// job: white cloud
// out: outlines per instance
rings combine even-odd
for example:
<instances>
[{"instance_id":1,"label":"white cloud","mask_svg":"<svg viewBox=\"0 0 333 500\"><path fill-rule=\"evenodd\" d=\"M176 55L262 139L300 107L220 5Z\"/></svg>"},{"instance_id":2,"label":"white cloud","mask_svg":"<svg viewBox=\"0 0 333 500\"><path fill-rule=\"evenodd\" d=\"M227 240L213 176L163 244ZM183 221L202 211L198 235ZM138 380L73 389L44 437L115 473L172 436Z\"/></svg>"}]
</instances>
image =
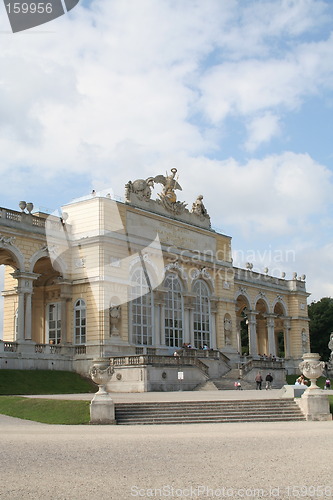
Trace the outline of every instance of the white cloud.
<instances>
[{"instance_id":1,"label":"white cloud","mask_svg":"<svg viewBox=\"0 0 333 500\"><path fill-rule=\"evenodd\" d=\"M308 290L311 294L309 301L318 300L322 297L333 297L333 241L324 245L316 246L312 245L308 248L298 253L297 264L300 267L306 270Z\"/></svg>"},{"instance_id":2,"label":"white cloud","mask_svg":"<svg viewBox=\"0 0 333 500\"><path fill-rule=\"evenodd\" d=\"M145 0L138 1L100 0L92 2L90 11L79 6L72 10L72 16L63 16L48 26L56 31L37 35L24 33L2 38L3 50L0 56L0 88L2 99L0 106L0 145L2 153L1 172L26 165L46 178L64 172L90 172L93 157L95 175L100 176L123 159L122 149L124 144L139 155L138 164L144 164L153 157L160 158L175 154L200 155L220 148L221 133L215 134L209 130L220 125L228 115L244 118L249 134L244 147L252 152L279 132L279 123L285 112L301 105L302 99L328 83L333 74L332 39L310 44L296 37L322 25L327 3L305 0L297 2L283 1L250 2L244 7L240 1L221 2L217 0L198 2L187 0L182 2ZM296 43L281 45L279 56L272 49L282 37ZM204 126L202 121L204 115L208 121ZM6 27L4 14L1 26Z\"/></svg>"},{"instance_id":3,"label":"white cloud","mask_svg":"<svg viewBox=\"0 0 333 500\"><path fill-rule=\"evenodd\" d=\"M183 1L165 0L93 0L90 9L79 7L45 27L25 33L2 35L2 50L0 56L0 171L3 181L0 186L0 194L31 192L38 178L42 203L47 204L46 186L62 194L62 179L89 176L97 189L111 185L116 194L122 194L125 181L160 173L176 165L184 190L180 197L190 203L201 191L214 223L232 234L238 231L254 244L258 239L302 235L303 241L323 234L322 223L312 218L333 220L326 207L331 205L330 193L332 182L329 170L309 156L294 153L272 154L260 159L219 161L210 159L213 153L219 158L232 139L238 151L254 154L278 135L288 134L286 123L289 114L299 110L310 96L322 97L333 89L333 37L326 34L333 18L330 2L307 0L228 0ZM9 28L4 7L0 4L0 29L6 32ZM233 131L228 132L229 118L235 121Z\"/></svg>"},{"instance_id":4,"label":"white cloud","mask_svg":"<svg viewBox=\"0 0 333 500\"><path fill-rule=\"evenodd\" d=\"M180 181L184 189L183 199L193 199L197 194L197 185L205 196L205 203L210 213L214 213L215 225L234 227L236 231L241 231L246 235L251 234L253 239L261 235L278 237L299 232L305 236L312 230L311 218L315 215L325 215L330 201L333 184L331 171L313 160L309 155L286 152L280 155L272 155L260 160L250 160L246 163L240 164L234 160L216 161L203 158L180 158L172 163L181 166L181 176ZM188 174L182 174L183 168Z\"/></svg>"},{"instance_id":5,"label":"white cloud","mask_svg":"<svg viewBox=\"0 0 333 500\"><path fill-rule=\"evenodd\" d=\"M277 135L280 131L279 118L268 112L261 116L255 117L247 124L248 138L245 144L246 150L250 152L254 152L260 145L266 142L269 142L271 138Z\"/></svg>"}]
</instances>

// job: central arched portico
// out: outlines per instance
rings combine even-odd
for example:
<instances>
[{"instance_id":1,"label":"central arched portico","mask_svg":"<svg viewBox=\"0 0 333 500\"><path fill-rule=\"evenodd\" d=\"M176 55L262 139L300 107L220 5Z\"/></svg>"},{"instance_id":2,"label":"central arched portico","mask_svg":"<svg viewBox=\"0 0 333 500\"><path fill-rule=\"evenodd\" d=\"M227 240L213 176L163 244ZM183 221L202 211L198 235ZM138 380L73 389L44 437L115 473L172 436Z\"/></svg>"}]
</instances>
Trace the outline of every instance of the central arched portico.
<instances>
[{"instance_id":1,"label":"central arched portico","mask_svg":"<svg viewBox=\"0 0 333 500\"><path fill-rule=\"evenodd\" d=\"M281 295L277 296L271 302L264 292L257 293L251 301L251 289L240 288L235 296L237 324L238 348L239 352L243 354L249 354L253 357L271 357L286 358L290 357L290 339L291 319L288 315L287 307Z\"/></svg>"}]
</instances>

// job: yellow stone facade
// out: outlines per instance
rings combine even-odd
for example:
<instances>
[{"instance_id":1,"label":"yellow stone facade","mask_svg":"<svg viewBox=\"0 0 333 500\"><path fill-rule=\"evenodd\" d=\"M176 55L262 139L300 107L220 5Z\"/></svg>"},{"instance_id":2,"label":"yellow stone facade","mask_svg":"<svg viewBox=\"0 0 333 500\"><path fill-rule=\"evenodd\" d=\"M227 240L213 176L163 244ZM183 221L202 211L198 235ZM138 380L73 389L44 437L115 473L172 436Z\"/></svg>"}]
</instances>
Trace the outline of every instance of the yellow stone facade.
<instances>
[{"instance_id":1,"label":"yellow stone facade","mask_svg":"<svg viewBox=\"0 0 333 500\"><path fill-rule=\"evenodd\" d=\"M231 237L212 231L206 212L185 211L180 205L175 207L183 213L169 213L169 200L164 204L141 196L132 187L125 202L94 194L64 206L59 217L0 209L0 264L5 264L3 343L32 344L36 353L44 353L47 346L55 346L69 358L91 359L96 355L111 356L151 352L170 355L187 343L195 347L219 350L236 363L244 353L251 357L266 356L284 357L291 370L296 367L303 354L310 351L307 309L307 294L304 280L277 278L248 269L234 268L232 262Z\"/></svg>"}]
</instances>

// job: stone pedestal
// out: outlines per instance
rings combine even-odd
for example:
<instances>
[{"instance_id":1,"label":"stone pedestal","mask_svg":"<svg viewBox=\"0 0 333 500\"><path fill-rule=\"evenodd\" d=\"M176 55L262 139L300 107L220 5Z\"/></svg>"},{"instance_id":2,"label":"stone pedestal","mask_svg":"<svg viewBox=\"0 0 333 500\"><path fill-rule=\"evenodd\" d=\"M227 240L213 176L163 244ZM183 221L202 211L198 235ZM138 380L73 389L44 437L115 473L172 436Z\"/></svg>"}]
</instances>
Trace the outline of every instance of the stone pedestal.
<instances>
[{"instance_id":1,"label":"stone pedestal","mask_svg":"<svg viewBox=\"0 0 333 500\"><path fill-rule=\"evenodd\" d=\"M330 410L328 397L323 390L319 389L314 389L312 390L308 388L297 402L305 415L307 420L315 421L319 421L332 420L332 415L330 414Z\"/></svg>"},{"instance_id":2,"label":"stone pedestal","mask_svg":"<svg viewBox=\"0 0 333 500\"><path fill-rule=\"evenodd\" d=\"M115 415L115 410L113 401L109 393L105 392L97 392L91 402L90 407L90 424L96 424L105 425L116 424Z\"/></svg>"},{"instance_id":3,"label":"stone pedestal","mask_svg":"<svg viewBox=\"0 0 333 500\"><path fill-rule=\"evenodd\" d=\"M113 373L113 369L109 364L108 360L101 358L94 360L89 372L92 379L99 386L99 390L95 395L90 404L90 423L93 424L107 425L116 423L115 416L115 410L113 401L110 395L106 390L106 385Z\"/></svg>"},{"instance_id":4,"label":"stone pedestal","mask_svg":"<svg viewBox=\"0 0 333 500\"><path fill-rule=\"evenodd\" d=\"M322 375L325 366L324 362L319 361L320 357L318 353L306 353L302 355L304 361L299 364L299 368L304 375L310 379L311 383L310 387L308 387L300 399L299 404L307 420L317 421L322 420L332 420L332 415L331 417L328 397L323 390L320 389L316 384L317 378Z\"/></svg>"}]
</instances>

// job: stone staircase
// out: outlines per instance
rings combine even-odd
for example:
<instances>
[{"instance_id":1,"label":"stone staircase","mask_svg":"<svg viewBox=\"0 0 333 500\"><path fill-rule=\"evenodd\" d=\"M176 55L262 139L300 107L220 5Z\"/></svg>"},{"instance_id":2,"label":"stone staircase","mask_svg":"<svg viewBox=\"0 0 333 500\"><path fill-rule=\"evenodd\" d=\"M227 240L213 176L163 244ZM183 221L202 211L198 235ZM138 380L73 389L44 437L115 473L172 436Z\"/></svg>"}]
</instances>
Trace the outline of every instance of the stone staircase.
<instances>
[{"instance_id":1,"label":"stone staircase","mask_svg":"<svg viewBox=\"0 0 333 500\"><path fill-rule=\"evenodd\" d=\"M241 390L252 390L256 389L256 384L254 380L256 373L253 376L253 381L249 382L243 378L239 378L239 370L236 368L230 370L224 375L219 378L212 378L207 381L200 384L194 389L195 391L212 390L235 390L234 382L238 380L241 384ZM274 385L275 381L273 381L273 388L280 388L282 385ZM262 383L262 389L265 390L265 384L266 386L265 379Z\"/></svg>"},{"instance_id":2,"label":"stone staircase","mask_svg":"<svg viewBox=\"0 0 333 500\"><path fill-rule=\"evenodd\" d=\"M255 389L256 385L255 382L251 383L246 381L243 379L239 379L239 369L232 369L224 375L218 379L211 379L215 386L219 390L235 390L234 383L239 380L241 382L241 386L242 390L250 390ZM264 383L263 386L264 388Z\"/></svg>"},{"instance_id":3,"label":"stone staircase","mask_svg":"<svg viewBox=\"0 0 333 500\"><path fill-rule=\"evenodd\" d=\"M115 414L117 425L169 424L206 423L239 422L252 422L295 421L305 420L304 416L296 402L292 399L266 399L262 400L188 401L164 402L124 403L116 403L115 408Z\"/></svg>"}]
</instances>

